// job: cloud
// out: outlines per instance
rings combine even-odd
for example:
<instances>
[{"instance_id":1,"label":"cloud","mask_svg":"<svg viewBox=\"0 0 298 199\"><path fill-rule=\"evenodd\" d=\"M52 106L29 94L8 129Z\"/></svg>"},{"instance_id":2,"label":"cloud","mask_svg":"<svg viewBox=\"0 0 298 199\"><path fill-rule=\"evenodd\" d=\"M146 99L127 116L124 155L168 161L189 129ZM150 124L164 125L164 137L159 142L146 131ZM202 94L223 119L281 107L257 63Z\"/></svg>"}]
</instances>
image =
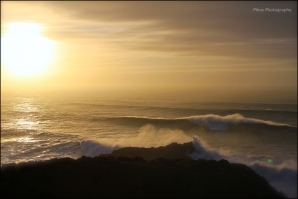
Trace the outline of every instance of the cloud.
<instances>
[{"instance_id":1,"label":"cloud","mask_svg":"<svg viewBox=\"0 0 298 199\"><path fill-rule=\"evenodd\" d=\"M82 28L81 31L74 29L70 36L82 36L85 38L95 38L100 36L107 41L121 44L122 48L136 50L168 52L178 54L206 55L221 56L231 56L240 58L279 59L296 59L295 45L297 41L297 15L296 2L148 2L143 2L44 2L53 8L58 12L66 14L69 18L77 21L83 23L87 22L92 23L94 27L104 26L104 24L110 24L109 28L101 31L99 30ZM253 12L253 8L291 8L291 12L284 13L270 12L263 13L257 12ZM85 31L89 32L84 34Z\"/></svg>"},{"instance_id":2,"label":"cloud","mask_svg":"<svg viewBox=\"0 0 298 199\"><path fill-rule=\"evenodd\" d=\"M238 35L238 38L250 38L254 37L267 39L269 37L277 38L282 37L291 37L296 38L296 19L297 13L296 6L296 2L87 2L46 2L56 8L58 12L66 13L74 19L81 20L87 20L112 23L141 22L155 22L154 28L161 30L169 30L181 32L191 31L208 32L219 31L219 34L231 33L233 36ZM264 7L289 8L293 10L289 13L257 13L252 11L254 7L266 8Z\"/></svg>"},{"instance_id":3,"label":"cloud","mask_svg":"<svg viewBox=\"0 0 298 199\"><path fill-rule=\"evenodd\" d=\"M84 2L80 1L70 2L49 2L38 3L54 16L52 20L48 20L52 24L47 33L50 37L62 40L91 40L95 42L116 45L124 50L129 50L155 52L165 52L173 55L194 56L200 56L229 57L242 60L256 59L264 60L269 59L296 60L297 26L297 2L192 2L118 2ZM287 13L267 12L254 12L252 8L288 8L293 10ZM32 18L36 20L38 16L30 11ZM19 5L14 2L14 6ZM60 23L58 21L60 15Z\"/></svg>"}]
</instances>

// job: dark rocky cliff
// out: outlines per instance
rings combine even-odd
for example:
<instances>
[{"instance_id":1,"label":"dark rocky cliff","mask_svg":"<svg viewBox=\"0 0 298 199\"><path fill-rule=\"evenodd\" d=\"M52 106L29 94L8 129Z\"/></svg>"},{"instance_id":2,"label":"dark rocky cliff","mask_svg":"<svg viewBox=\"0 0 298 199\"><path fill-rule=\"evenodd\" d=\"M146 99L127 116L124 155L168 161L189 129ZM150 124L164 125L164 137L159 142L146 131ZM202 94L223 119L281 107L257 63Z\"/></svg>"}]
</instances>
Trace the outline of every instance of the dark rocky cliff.
<instances>
[{"instance_id":1,"label":"dark rocky cliff","mask_svg":"<svg viewBox=\"0 0 298 199\"><path fill-rule=\"evenodd\" d=\"M273 188L269 184L264 178L260 176L247 166L242 164L232 164L225 160L216 161L198 160L193 160L185 158L172 159L160 158L148 161L140 157L125 157L118 151L118 157L112 156L98 157L92 158L84 157L74 160L69 158L57 159L41 162L34 162L6 165L1 166L1 198L16 198L20 197L35 198L129 198L162 198L166 197L175 198L284 198L283 194L278 192ZM127 149L122 149L122 152L134 151L138 154L146 153L142 149L138 152L138 148L129 148ZM161 147L158 152L166 154L167 147ZM154 157L154 149L148 149L150 152L148 157ZM170 146L175 150L175 144Z\"/></svg>"},{"instance_id":2,"label":"dark rocky cliff","mask_svg":"<svg viewBox=\"0 0 298 199\"><path fill-rule=\"evenodd\" d=\"M153 160L157 158L164 157L162 158L173 159L182 158L191 159L186 155L193 153L195 150L191 141L188 143L181 144L173 143L166 146L154 147L148 148L132 147L128 147L122 148L115 150L110 154L104 154L100 155L101 157L112 156L114 156L136 157L136 156L144 158L146 160Z\"/></svg>"}]
</instances>

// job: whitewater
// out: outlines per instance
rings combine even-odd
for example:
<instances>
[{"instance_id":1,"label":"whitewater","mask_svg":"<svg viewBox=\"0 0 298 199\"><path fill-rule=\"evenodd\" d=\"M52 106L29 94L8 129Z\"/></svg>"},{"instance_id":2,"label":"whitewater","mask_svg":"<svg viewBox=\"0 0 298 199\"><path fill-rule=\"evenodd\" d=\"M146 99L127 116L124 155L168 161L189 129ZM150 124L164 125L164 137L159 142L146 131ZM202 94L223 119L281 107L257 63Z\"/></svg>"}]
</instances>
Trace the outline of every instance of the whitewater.
<instances>
[{"instance_id":1,"label":"whitewater","mask_svg":"<svg viewBox=\"0 0 298 199\"><path fill-rule=\"evenodd\" d=\"M100 154L107 154L117 149L130 146L146 148L164 146L175 142L180 144L192 141L195 151L187 155L193 159L201 159L216 160L225 159L231 162L245 164L264 177L279 191L283 191L288 197L297 197L297 104L228 103L220 102L216 103L200 102L186 103L182 101L173 103L167 100L122 99L116 100L47 98L32 96L2 98L1 104L1 165L11 163L46 160L55 158L68 157L76 159L84 155L94 157Z\"/></svg>"}]
</instances>

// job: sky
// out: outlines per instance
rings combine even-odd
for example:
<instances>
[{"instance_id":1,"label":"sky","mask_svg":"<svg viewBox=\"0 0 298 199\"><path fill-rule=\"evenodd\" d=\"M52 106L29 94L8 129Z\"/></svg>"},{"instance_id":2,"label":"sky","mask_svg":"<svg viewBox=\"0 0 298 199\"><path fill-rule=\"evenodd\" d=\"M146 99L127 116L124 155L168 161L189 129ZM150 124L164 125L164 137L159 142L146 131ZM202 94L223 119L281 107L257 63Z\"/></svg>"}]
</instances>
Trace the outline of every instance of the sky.
<instances>
[{"instance_id":1,"label":"sky","mask_svg":"<svg viewBox=\"0 0 298 199\"><path fill-rule=\"evenodd\" d=\"M100 92L173 93L186 97L197 96L203 101L218 100L242 100L254 96L256 100L264 98L293 103L297 101L297 2L276 1L270 2L217 2L189 1L185 2L177 1L154 2L146 1L127 2L85 1L65 1L17 2L1 1L1 38L6 32L10 23L17 22L32 22L42 24L44 28L42 34L55 43L55 55L50 65L43 74L35 77L18 77L8 72L7 68L1 61L1 92L5 94L21 91L26 92L33 91L46 93L55 92Z\"/></svg>"}]
</instances>

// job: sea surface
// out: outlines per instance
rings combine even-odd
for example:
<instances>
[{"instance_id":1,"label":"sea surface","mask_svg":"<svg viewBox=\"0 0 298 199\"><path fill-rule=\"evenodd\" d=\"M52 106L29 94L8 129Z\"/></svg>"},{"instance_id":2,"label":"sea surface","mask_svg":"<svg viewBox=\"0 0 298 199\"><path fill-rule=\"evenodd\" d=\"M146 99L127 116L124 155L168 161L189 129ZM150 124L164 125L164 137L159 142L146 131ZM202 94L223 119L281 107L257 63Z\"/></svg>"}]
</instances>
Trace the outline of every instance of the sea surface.
<instances>
[{"instance_id":1,"label":"sea surface","mask_svg":"<svg viewBox=\"0 0 298 199\"><path fill-rule=\"evenodd\" d=\"M104 99L99 97L86 97L76 98L56 97L24 96L1 97L1 164L35 161L64 157L78 158L84 155L93 157L105 153L110 153L115 149L129 146L144 147L153 147L164 146L174 142L180 143L193 142L196 152L188 155L194 159L202 158L218 160L225 159L232 162L245 164L267 179L277 190L282 191L289 197L297 197L297 104L236 103L218 102L202 102L177 100L169 98L128 97L119 99L115 98Z\"/></svg>"}]
</instances>

